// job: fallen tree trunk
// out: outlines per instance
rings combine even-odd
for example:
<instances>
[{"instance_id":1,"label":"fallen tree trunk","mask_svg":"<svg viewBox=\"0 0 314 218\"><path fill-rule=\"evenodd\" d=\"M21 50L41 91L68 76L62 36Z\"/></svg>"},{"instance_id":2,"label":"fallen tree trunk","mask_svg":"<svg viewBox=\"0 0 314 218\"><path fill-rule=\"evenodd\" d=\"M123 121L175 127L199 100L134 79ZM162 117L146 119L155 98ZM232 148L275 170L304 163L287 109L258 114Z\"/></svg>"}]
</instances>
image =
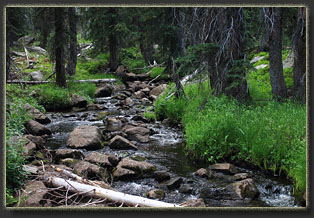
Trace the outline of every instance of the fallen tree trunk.
<instances>
[{"instance_id":1,"label":"fallen tree trunk","mask_svg":"<svg viewBox=\"0 0 314 218\"><path fill-rule=\"evenodd\" d=\"M55 187L63 187L70 191L75 192L83 193L89 197L104 198L111 200L115 202L119 202L128 205L140 206L149 207L183 207L176 204L168 203L137 196L126 194L119 192L102 188L84 184L56 177L49 177L45 179L47 183Z\"/></svg>"},{"instance_id":2,"label":"fallen tree trunk","mask_svg":"<svg viewBox=\"0 0 314 218\"><path fill-rule=\"evenodd\" d=\"M13 80L9 80L5 82L8 84L17 84L34 85L43 84L52 83L56 83L53 81L23 81ZM67 84L69 82L82 83L86 82L97 83L113 83L117 81L116 79L92 79L88 80L67 80Z\"/></svg>"}]
</instances>

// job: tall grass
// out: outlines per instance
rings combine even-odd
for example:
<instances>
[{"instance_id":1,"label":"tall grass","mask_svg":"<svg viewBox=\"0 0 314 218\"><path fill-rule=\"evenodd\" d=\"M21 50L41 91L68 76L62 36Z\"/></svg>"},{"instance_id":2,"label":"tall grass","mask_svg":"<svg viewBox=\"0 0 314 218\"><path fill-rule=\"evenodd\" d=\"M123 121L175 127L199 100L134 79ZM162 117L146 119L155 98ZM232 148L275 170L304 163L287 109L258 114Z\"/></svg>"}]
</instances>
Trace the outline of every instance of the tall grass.
<instances>
[{"instance_id":1,"label":"tall grass","mask_svg":"<svg viewBox=\"0 0 314 218\"><path fill-rule=\"evenodd\" d=\"M291 101L279 103L274 101L270 101L259 104L253 103L249 105L239 104L236 100L227 98L226 96L217 97L209 96L204 82L204 87L199 89L197 83L184 88L189 100L170 98L166 100L166 96L168 96L170 87L155 103L155 109L157 118L165 118L167 117L183 124L185 132L186 144L186 149L191 158L205 160L209 162L234 161L244 161L255 165L266 170L271 170L275 174L285 173L295 181L295 191L298 196L304 193L306 181L306 144L305 140L306 128L306 110L304 105Z\"/></svg>"}]
</instances>

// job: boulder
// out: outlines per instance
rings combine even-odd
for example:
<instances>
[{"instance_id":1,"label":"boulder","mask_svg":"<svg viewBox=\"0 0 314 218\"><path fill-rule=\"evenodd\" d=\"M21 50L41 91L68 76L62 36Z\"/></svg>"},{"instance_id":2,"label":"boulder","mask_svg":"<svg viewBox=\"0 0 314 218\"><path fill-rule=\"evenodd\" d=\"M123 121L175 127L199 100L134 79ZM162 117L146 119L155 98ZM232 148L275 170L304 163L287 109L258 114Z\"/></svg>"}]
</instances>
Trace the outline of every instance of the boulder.
<instances>
[{"instance_id":1,"label":"boulder","mask_svg":"<svg viewBox=\"0 0 314 218\"><path fill-rule=\"evenodd\" d=\"M234 192L239 199L249 198L253 199L257 197L259 193L259 192L255 184L251 178L248 178L234 183L228 186L227 188L233 189Z\"/></svg>"},{"instance_id":2,"label":"boulder","mask_svg":"<svg viewBox=\"0 0 314 218\"><path fill-rule=\"evenodd\" d=\"M149 95L152 96L152 95L157 96L159 96L167 87L167 85L166 84L162 84L156 87L151 90Z\"/></svg>"},{"instance_id":3,"label":"boulder","mask_svg":"<svg viewBox=\"0 0 314 218\"><path fill-rule=\"evenodd\" d=\"M180 177L177 177L173 178L169 180L164 183L167 187L169 190L173 190L174 189L179 188L183 181L184 180Z\"/></svg>"},{"instance_id":4,"label":"boulder","mask_svg":"<svg viewBox=\"0 0 314 218\"><path fill-rule=\"evenodd\" d=\"M146 96L142 91L138 91L134 93L136 98L139 99L141 99L145 97Z\"/></svg>"},{"instance_id":5,"label":"boulder","mask_svg":"<svg viewBox=\"0 0 314 218\"><path fill-rule=\"evenodd\" d=\"M127 98L123 101L123 103L125 106L129 106L130 107L134 105L134 104L133 100L129 97Z\"/></svg>"},{"instance_id":6,"label":"boulder","mask_svg":"<svg viewBox=\"0 0 314 218\"><path fill-rule=\"evenodd\" d=\"M209 178L210 176L210 172L209 174L210 170L209 172L208 170L204 168L201 168L194 173L196 176L199 176L203 178Z\"/></svg>"},{"instance_id":7,"label":"boulder","mask_svg":"<svg viewBox=\"0 0 314 218\"><path fill-rule=\"evenodd\" d=\"M76 163L73 168L74 172L75 173L84 177L85 178L92 179L99 178L103 180L109 179L108 178L109 176L106 170L103 168L94 164L90 163L86 161L80 161Z\"/></svg>"},{"instance_id":8,"label":"boulder","mask_svg":"<svg viewBox=\"0 0 314 218\"><path fill-rule=\"evenodd\" d=\"M283 69L284 69L288 68L293 67L294 63L294 55L292 51L290 51L287 57L283 62Z\"/></svg>"},{"instance_id":9,"label":"boulder","mask_svg":"<svg viewBox=\"0 0 314 218\"><path fill-rule=\"evenodd\" d=\"M111 168L117 165L119 161L119 159L117 156L110 154L109 155L100 153L98 152L91 152L86 156L84 160L89 162L92 163L99 165L102 167L107 168Z\"/></svg>"},{"instance_id":10,"label":"boulder","mask_svg":"<svg viewBox=\"0 0 314 218\"><path fill-rule=\"evenodd\" d=\"M251 178L240 181L236 182L235 182L224 187L215 188L209 187L203 188L200 192L200 197L204 199L205 201L218 200L244 200L245 198L252 199L256 198L258 196L259 192L256 186Z\"/></svg>"},{"instance_id":11,"label":"boulder","mask_svg":"<svg viewBox=\"0 0 314 218\"><path fill-rule=\"evenodd\" d=\"M87 100L83 98L83 97L76 94L72 94L70 98L71 100L71 104L73 107L77 107L81 108L86 106L87 104Z\"/></svg>"},{"instance_id":12,"label":"boulder","mask_svg":"<svg viewBox=\"0 0 314 218\"><path fill-rule=\"evenodd\" d=\"M209 167L210 170L213 170L229 174L235 174L239 171L235 168L235 166L229 163L217 163L219 164L214 164L210 166Z\"/></svg>"},{"instance_id":13,"label":"boulder","mask_svg":"<svg viewBox=\"0 0 314 218\"><path fill-rule=\"evenodd\" d=\"M180 193L191 194L193 193L194 189L192 185L190 184L184 184L180 186L179 191Z\"/></svg>"},{"instance_id":14,"label":"boulder","mask_svg":"<svg viewBox=\"0 0 314 218\"><path fill-rule=\"evenodd\" d=\"M22 136L12 136L14 137L10 137L9 142L12 146L16 146L21 145L23 148L23 155L26 156L30 156L34 154L37 149L37 148L36 144L27 138Z\"/></svg>"},{"instance_id":15,"label":"boulder","mask_svg":"<svg viewBox=\"0 0 314 218\"><path fill-rule=\"evenodd\" d=\"M137 141L142 143L146 143L149 142L149 138L150 130L146 128L142 127L132 127L128 128L124 128L124 132L128 135L128 139L131 140Z\"/></svg>"},{"instance_id":16,"label":"boulder","mask_svg":"<svg viewBox=\"0 0 314 218\"><path fill-rule=\"evenodd\" d=\"M42 181L31 181L27 183L21 196L21 200L20 207L40 207L51 206L50 202L46 196L48 192L48 190Z\"/></svg>"},{"instance_id":17,"label":"boulder","mask_svg":"<svg viewBox=\"0 0 314 218\"><path fill-rule=\"evenodd\" d=\"M132 143L126 139L118 135L117 135L111 139L108 144L110 148L115 149L133 149L137 150L137 147Z\"/></svg>"},{"instance_id":18,"label":"boulder","mask_svg":"<svg viewBox=\"0 0 314 218\"><path fill-rule=\"evenodd\" d=\"M155 180L157 180L159 182L166 181L164 180L169 180L170 178L170 174L168 172L164 171L155 171L154 174Z\"/></svg>"},{"instance_id":19,"label":"boulder","mask_svg":"<svg viewBox=\"0 0 314 218\"><path fill-rule=\"evenodd\" d=\"M145 123L149 123L149 121L144 117L139 115L135 115L131 120L137 121L141 121Z\"/></svg>"},{"instance_id":20,"label":"boulder","mask_svg":"<svg viewBox=\"0 0 314 218\"><path fill-rule=\"evenodd\" d=\"M70 134L68 139L66 143L67 146L71 148L84 148L88 150L94 149L98 149L102 148L102 136L100 131L98 127L94 126L83 125L83 126L76 127Z\"/></svg>"},{"instance_id":21,"label":"boulder","mask_svg":"<svg viewBox=\"0 0 314 218\"><path fill-rule=\"evenodd\" d=\"M142 104L145 106L150 106L152 103L149 99L144 97L144 98L141 99Z\"/></svg>"},{"instance_id":22,"label":"boulder","mask_svg":"<svg viewBox=\"0 0 314 218\"><path fill-rule=\"evenodd\" d=\"M34 120L30 120L26 122L25 126L28 132L33 135L39 136L47 134L47 135L51 135L51 131L43 125L38 122Z\"/></svg>"},{"instance_id":23,"label":"boulder","mask_svg":"<svg viewBox=\"0 0 314 218\"><path fill-rule=\"evenodd\" d=\"M46 144L46 138L45 140L44 136L36 136L32 135L28 134L30 135L24 135L25 137L31 141L36 144L37 148L44 148Z\"/></svg>"},{"instance_id":24,"label":"boulder","mask_svg":"<svg viewBox=\"0 0 314 218\"><path fill-rule=\"evenodd\" d=\"M181 204L180 205L180 206L187 207L204 207L206 206L204 200L201 198L197 198L199 199L193 199L186 201Z\"/></svg>"},{"instance_id":25,"label":"boulder","mask_svg":"<svg viewBox=\"0 0 314 218\"><path fill-rule=\"evenodd\" d=\"M234 180L238 181L243 180L248 178L248 173L238 173L233 176Z\"/></svg>"},{"instance_id":26,"label":"boulder","mask_svg":"<svg viewBox=\"0 0 314 218\"><path fill-rule=\"evenodd\" d=\"M250 62L252 64L253 64L265 58L264 56L257 56L253 58Z\"/></svg>"},{"instance_id":27,"label":"boulder","mask_svg":"<svg viewBox=\"0 0 314 218\"><path fill-rule=\"evenodd\" d=\"M136 178L137 178L137 173L131 170L120 167L117 167L113 172L113 180L132 180Z\"/></svg>"},{"instance_id":28,"label":"boulder","mask_svg":"<svg viewBox=\"0 0 314 218\"><path fill-rule=\"evenodd\" d=\"M107 84L104 85L104 86L97 89L95 95L95 97L109 97L111 96L113 91L113 87L111 85Z\"/></svg>"},{"instance_id":29,"label":"boulder","mask_svg":"<svg viewBox=\"0 0 314 218\"><path fill-rule=\"evenodd\" d=\"M153 165L144 161L139 161L133 160L129 158L125 158L121 160L117 166L117 168L122 168L126 169L131 170L137 173L139 177L146 176L152 176L154 172L156 169L157 168Z\"/></svg>"},{"instance_id":30,"label":"boulder","mask_svg":"<svg viewBox=\"0 0 314 218\"><path fill-rule=\"evenodd\" d=\"M31 81L41 81L45 78L43 78L43 73L42 75L41 71L35 71L33 72L32 72L29 74L31 78Z\"/></svg>"},{"instance_id":31,"label":"boulder","mask_svg":"<svg viewBox=\"0 0 314 218\"><path fill-rule=\"evenodd\" d=\"M96 104L91 103L93 104L89 104L86 106L87 110L100 110L104 108L100 105Z\"/></svg>"},{"instance_id":32,"label":"boulder","mask_svg":"<svg viewBox=\"0 0 314 218\"><path fill-rule=\"evenodd\" d=\"M32 118L33 119L38 122L42 124L47 124L51 122L51 121L47 116L31 105L27 103L24 106L24 107L30 115Z\"/></svg>"},{"instance_id":33,"label":"boulder","mask_svg":"<svg viewBox=\"0 0 314 218\"><path fill-rule=\"evenodd\" d=\"M148 87L144 87L146 88L139 90L142 92L146 95L149 95L150 89Z\"/></svg>"},{"instance_id":34,"label":"boulder","mask_svg":"<svg viewBox=\"0 0 314 218\"><path fill-rule=\"evenodd\" d=\"M57 149L54 155L54 160L57 161L58 161L62 159L69 158L77 159L81 160L79 159L84 159L85 155L80 151L75 149Z\"/></svg>"},{"instance_id":35,"label":"boulder","mask_svg":"<svg viewBox=\"0 0 314 218\"><path fill-rule=\"evenodd\" d=\"M165 196L165 192L163 190L159 189L153 189L146 193L146 196L151 199L158 199L160 200L164 198Z\"/></svg>"}]
</instances>

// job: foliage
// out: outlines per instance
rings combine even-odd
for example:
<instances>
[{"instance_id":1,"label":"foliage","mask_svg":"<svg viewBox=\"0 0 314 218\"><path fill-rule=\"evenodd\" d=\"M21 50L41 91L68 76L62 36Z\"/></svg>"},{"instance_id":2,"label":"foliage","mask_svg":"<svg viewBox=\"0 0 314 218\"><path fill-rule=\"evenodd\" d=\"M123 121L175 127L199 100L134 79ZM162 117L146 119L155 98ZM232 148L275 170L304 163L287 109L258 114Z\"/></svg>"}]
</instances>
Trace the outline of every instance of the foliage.
<instances>
[{"instance_id":1,"label":"foliage","mask_svg":"<svg viewBox=\"0 0 314 218\"><path fill-rule=\"evenodd\" d=\"M139 48L137 47L130 47L128 48L122 48L119 55L120 56L119 59L121 60L121 64L126 67L129 71L131 71L135 73L145 73L149 70L148 69L144 69L145 65L145 62ZM144 68L142 69L137 69L139 68Z\"/></svg>"},{"instance_id":2,"label":"foliage","mask_svg":"<svg viewBox=\"0 0 314 218\"><path fill-rule=\"evenodd\" d=\"M186 56L177 58L175 63L179 64L178 72L180 76L188 75L193 73L200 65L207 61L211 58L215 58L215 56L219 48L219 45L215 43L206 43L195 46L191 46L187 48L186 52Z\"/></svg>"},{"instance_id":3,"label":"foliage","mask_svg":"<svg viewBox=\"0 0 314 218\"><path fill-rule=\"evenodd\" d=\"M157 67L159 66L155 67L151 70L150 77L153 79L157 77L158 75L159 77L159 79L164 79L168 78L168 76L165 72L164 74L165 67Z\"/></svg>"},{"instance_id":4,"label":"foliage","mask_svg":"<svg viewBox=\"0 0 314 218\"><path fill-rule=\"evenodd\" d=\"M198 84L184 87L189 101L172 97L166 100L171 87L161 96L155 101L155 112L158 119L169 118L177 122L181 122L185 128L186 148L191 158L206 160L210 162L231 161L235 161L240 160L254 164L264 169L271 170L276 174L280 174L284 172L296 182L295 194L303 194L306 182L304 174L306 166L305 164L305 156L306 148L305 137L306 119L305 106L291 101L280 103L272 101L249 105L239 104L236 100L225 97L227 96L216 97L210 96L198 88Z\"/></svg>"},{"instance_id":5,"label":"foliage","mask_svg":"<svg viewBox=\"0 0 314 218\"><path fill-rule=\"evenodd\" d=\"M89 60L88 61L81 58L78 59L77 67L77 71L85 71L89 74L95 74L103 72L107 69L109 61L109 53L100 53L102 54L98 54L95 59Z\"/></svg>"}]
</instances>

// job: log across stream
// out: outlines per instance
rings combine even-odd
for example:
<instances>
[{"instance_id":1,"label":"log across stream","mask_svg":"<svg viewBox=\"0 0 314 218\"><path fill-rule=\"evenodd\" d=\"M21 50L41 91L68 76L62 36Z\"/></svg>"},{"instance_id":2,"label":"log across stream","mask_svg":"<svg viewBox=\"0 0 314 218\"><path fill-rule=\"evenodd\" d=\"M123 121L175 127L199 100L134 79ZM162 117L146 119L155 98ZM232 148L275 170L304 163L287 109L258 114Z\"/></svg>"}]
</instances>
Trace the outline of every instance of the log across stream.
<instances>
[{"instance_id":1,"label":"log across stream","mask_svg":"<svg viewBox=\"0 0 314 218\"><path fill-rule=\"evenodd\" d=\"M152 164L157 167L157 171L166 172L172 178L180 178L180 185L171 189L166 183L159 182L153 177L146 177L129 180L117 180L112 182L112 187L123 193L138 196L146 197L148 192L154 189L159 189L164 191L165 195L162 199L163 202L174 204L181 204L182 202L206 196L203 190L209 190L213 193L217 193L218 196L211 194L205 201L205 205L211 207L295 207L299 207L300 203L296 202L292 194L292 184L288 183L277 177L267 175L260 171L236 167L239 172L246 173L253 179L258 189L259 193L258 197L254 199L249 199L237 200L231 199L226 195L219 196L224 187L228 186L231 182L230 175L223 175L219 174L215 177L209 178L202 178L194 174L198 169L208 167L208 164L192 163L186 156L184 152L184 136L180 129L167 126L158 121L149 123L138 121L138 115L146 110L139 99L131 97L134 103L132 107L122 107L120 96L124 90L121 90L110 97L96 98L96 104L103 105L105 109L75 112L51 112L47 113L52 122L46 125L52 132L52 137L49 143L50 149L66 148L66 142L70 133L75 127L83 125L90 125L97 126L103 131L108 132L106 125L104 125L103 119L99 119L99 112L106 110L107 117L113 117L123 121L124 125L128 124L144 126L150 130L149 142L146 143L134 142L138 148L137 150L129 149L122 150L112 149L107 146L96 151L102 153L113 154L121 158L131 158L137 160L142 160ZM79 149L86 155L93 151L83 149Z\"/></svg>"}]
</instances>

